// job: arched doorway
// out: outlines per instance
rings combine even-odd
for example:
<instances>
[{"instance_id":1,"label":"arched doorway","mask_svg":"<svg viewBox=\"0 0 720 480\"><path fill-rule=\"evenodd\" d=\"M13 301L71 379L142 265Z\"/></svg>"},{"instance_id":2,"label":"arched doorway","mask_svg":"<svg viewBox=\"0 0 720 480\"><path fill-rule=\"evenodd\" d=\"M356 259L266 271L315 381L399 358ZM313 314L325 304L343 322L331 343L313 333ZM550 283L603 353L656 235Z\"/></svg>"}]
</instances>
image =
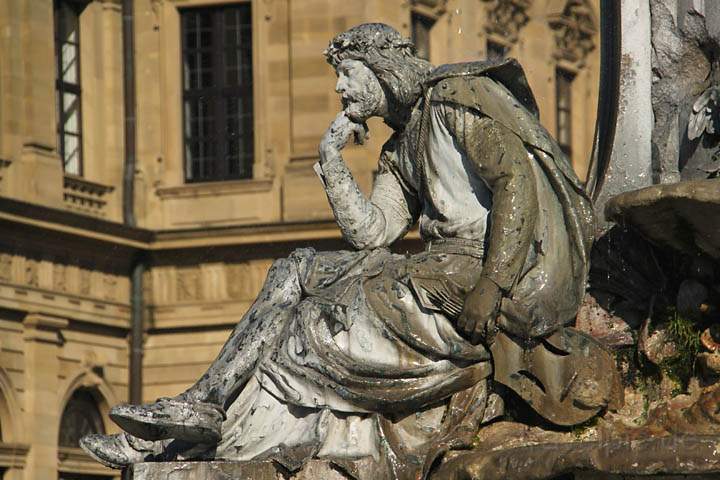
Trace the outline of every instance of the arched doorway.
<instances>
[{"instance_id":1,"label":"arched doorway","mask_svg":"<svg viewBox=\"0 0 720 480\"><path fill-rule=\"evenodd\" d=\"M85 434L100 433L106 433L97 400L91 390L82 388L75 391L66 405L61 418L58 446L75 448L79 447L79 441Z\"/></svg>"},{"instance_id":2,"label":"arched doorway","mask_svg":"<svg viewBox=\"0 0 720 480\"><path fill-rule=\"evenodd\" d=\"M58 439L58 446L62 455L67 455L79 449L79 442L82 437L88 434L99 433L105 433L105 428L99 404L97 391L90 388L79 388L74 391L65 405L61 418ZM106 480L112 477L90 473L86 471L68 471L62 468L58 475L58 480Z\"/></svg>"}]
</instances>

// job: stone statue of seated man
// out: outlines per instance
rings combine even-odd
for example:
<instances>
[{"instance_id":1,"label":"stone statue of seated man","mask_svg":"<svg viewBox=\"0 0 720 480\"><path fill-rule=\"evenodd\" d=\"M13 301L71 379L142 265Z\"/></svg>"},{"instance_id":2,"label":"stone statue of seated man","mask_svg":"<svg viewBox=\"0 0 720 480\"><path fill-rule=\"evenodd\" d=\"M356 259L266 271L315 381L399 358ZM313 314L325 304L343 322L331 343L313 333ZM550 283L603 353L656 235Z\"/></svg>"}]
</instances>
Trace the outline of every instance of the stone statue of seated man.
<instances>
[{"instance_id":1,"label":"stone statue of seated man","mask_svg":"<svg viewBox=\"0 0 720 480\"><path fill-rule=\"evenodd\" d=\"M500 413L493 385L504 383L550 422L567 426L587 420L610 403L614 386L611 379L612 359L591 339L569 328L584 293L594 226L592 207L563 152L538 122L537 106L520 66L513 60L446 65L436 68L415 55L412 43L385 24L362 24L335 37L324 54L335 70L343 108L322 138L317 169L342 234L354 250L329 252L301 249L274 263L256 301L237 325L208 371L184 393L149 404L115 406L110 415L125 433L87 436L81 446L101 463L118 468L142 461L180 459L275 460L293 470L312 457L334 460L367 459L387 478L417 478L444 450L466 446L481 424ZM341 155L350 140L362 141L366 135L365 120L378 115L394 130L381 151L377 178L369 199L361 193ZM392 254L388 248L418 222L426 250L414 255Z\"/></svg>"}]
</instances>

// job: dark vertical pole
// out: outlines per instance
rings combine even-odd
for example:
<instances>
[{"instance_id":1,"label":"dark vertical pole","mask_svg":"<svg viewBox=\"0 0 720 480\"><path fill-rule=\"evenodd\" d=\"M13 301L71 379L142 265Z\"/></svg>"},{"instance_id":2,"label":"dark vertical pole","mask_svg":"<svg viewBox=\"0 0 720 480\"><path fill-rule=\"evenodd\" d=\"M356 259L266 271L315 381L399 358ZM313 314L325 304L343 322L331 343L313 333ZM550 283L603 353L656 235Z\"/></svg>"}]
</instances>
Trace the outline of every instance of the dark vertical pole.
<instances>
[{"instance_id":1,"label":"dark vertical pole","mask_svg":"<svg viewBox=\"0 0 720 480\"><path fill-rule=\"evenodd\" d=\"M131 276L131 326L130 349L130 362L129 377L130 402L138 404L142 402L142 389L143 381L142 377L143 345L144 327L143 276L145 269L144 259L138 258L133 265Z\"/></svg>"},{"instance_id":2,"label":"dark vertical pole","mask_svg":"<svg viewBox=\"0 0 720 480\"><path fill-rule=\"evenodd\" d=\"M124 134L125 156L123 179L123 219L125 224L135 227L136 223L134 207L134 176L136 168L136 102L134 56L134 17L133 0L122 0L123 79L124 95ZM133 261L131 273L131 290L130 294L131 312L129 387L129 400L133 403L140 403L142 399L142 367L144 326L143 325L143 315L144 309L142 280L145 267L143 255L139 254Z\"/></svg>"},{"instance_id":3,"label":"dark vertical pole","mask_svg":"<svg viewBox=\"0 0 720 480\"><path fill-rule=\"evenodd\" d=\"M621 18L620 3L616 0L601 0L600 13L601 46L600 53L600 71L597 115L594 144L588 173L585 188L591 198L595 200L602 184L609 162L615 134L615 126L618 112L620 73Z\"/></svg>"}]
</instances>

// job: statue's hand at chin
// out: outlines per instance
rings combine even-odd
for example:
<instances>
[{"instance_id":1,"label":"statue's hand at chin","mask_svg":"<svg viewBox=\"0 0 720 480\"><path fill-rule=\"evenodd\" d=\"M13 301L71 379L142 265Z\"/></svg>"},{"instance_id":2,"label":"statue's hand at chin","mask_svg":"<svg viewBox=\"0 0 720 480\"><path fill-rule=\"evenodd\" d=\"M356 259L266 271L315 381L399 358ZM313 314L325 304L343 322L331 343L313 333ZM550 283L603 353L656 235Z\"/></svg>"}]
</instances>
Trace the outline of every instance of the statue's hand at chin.
<instances>
[{"instance_id":1,"label":"statue's hand at chin","mask_svg":"<svg viewBox=\"0 0 720 480\"><path fill-rule=\"evenodd\" d=\"M347 111L341 111L336 117L326 131L320 143L320 149L321 158L333 152L339 152L344 149L352 134L355 142L362 145L368 136L368 130L367 126L364 122L360 123L353 121Z\"/></svg>"}]
</instances>

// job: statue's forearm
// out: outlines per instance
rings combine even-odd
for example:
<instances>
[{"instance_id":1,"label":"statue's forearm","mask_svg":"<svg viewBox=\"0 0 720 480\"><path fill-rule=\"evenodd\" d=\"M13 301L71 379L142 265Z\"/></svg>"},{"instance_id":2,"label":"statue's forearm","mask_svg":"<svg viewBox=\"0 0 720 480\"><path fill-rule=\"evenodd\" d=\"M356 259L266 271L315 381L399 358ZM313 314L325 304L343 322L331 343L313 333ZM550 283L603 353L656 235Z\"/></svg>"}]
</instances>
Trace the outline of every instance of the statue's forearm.
<instances>
[{"instance_id":1,"label":"statue's forearm","mask_svg":"<svg viewBox=\"0 0 720 480\"><path fill-rule=\"evenodd\" d=\"M487 251L482 273L482 276L491 280L504 291L509 291L518 277L525 262L532 240L532 236L537 218L537 205L534 184L529 183L527 177L521 180L515 176L510 178L503 179L495 184L496 194L493 199Z\"/></svg>"},{"instance_id":2,"label":"statue's forearm","mask_svg":"<svg viewBox=\"0 0 720 480\"><path fill-rule=\"evenodd\" d=\"M342 232L344 238L355 247L360 249L379 246L384 242L386 221L381 210L366 198L357 185L351 173L342 158L340 152L323 152L320 165L324 176L325 190L338 225Z\"/></svg>"}]
</instances>

